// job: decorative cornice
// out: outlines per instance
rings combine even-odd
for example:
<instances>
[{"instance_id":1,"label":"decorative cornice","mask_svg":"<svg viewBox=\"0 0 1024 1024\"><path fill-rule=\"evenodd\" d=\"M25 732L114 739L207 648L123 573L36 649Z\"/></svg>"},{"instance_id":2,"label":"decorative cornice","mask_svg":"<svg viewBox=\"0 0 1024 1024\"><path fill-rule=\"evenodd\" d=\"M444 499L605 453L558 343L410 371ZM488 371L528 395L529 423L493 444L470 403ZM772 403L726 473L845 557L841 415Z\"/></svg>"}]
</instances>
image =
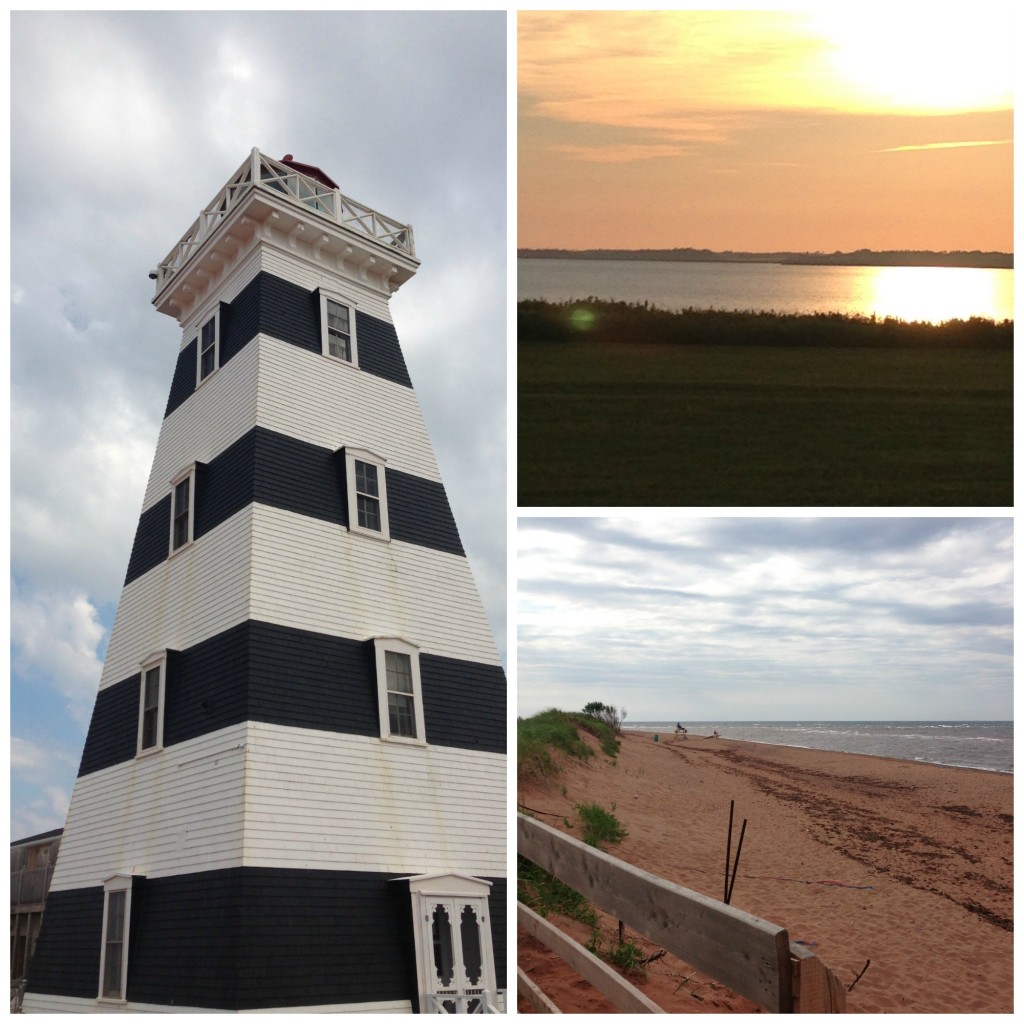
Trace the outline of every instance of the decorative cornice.
<instances>
[{"instance_id":1,"label":"decorative cornice","mask_svg":"<svg viewBox=\"0 0 1024 1024\"><path fill-rule=\"evenodd\" d=\"M157 269L155 308L182 321L218 282L223 279L259 245L308 262L321 270L350 279L381 292L386 298L413 276L420 265L413 254L412 228L386 217L255 151L215 198Z\"/></svg>"}]
</instances>

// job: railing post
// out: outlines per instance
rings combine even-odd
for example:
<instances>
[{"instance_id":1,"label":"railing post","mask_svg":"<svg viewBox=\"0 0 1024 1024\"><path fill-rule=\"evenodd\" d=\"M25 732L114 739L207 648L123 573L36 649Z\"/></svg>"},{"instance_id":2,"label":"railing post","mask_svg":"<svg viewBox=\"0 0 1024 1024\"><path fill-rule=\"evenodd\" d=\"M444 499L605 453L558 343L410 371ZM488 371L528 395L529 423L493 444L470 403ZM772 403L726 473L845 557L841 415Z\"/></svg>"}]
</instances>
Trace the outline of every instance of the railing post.
<instances>
[{"instance_id":1,"label":"railing post","mask_svg":"<svg viewBox=\"0 0 1024 1024\"><path fill-rule=\"evenodd\" d=\"M258 148L254 147L251 152L251 182L253 186L257 185L260 180L260 153Z\"/></svg>"}]
</instances>

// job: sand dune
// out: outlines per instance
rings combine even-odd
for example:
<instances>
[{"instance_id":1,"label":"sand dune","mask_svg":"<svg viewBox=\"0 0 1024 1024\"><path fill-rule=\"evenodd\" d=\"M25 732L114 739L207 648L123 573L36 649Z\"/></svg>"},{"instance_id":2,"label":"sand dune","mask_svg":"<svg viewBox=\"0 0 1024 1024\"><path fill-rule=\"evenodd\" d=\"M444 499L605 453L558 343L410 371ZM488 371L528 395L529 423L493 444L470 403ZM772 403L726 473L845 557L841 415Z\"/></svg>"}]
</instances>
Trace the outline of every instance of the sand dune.
<instances>
[{"instance_id":1,"label":"sand dune","mask_svg":"<svg viewBox=\"0 0 1024 1024\"><path fill-rule=\"evenodd\" d=\"M888 759L732 741L626 734L615 765L600 754L586 763L572 762L551 781L521 785L519 797L542 820L569 833L576 802L596 802L614 808L630 835L610 853L706 895L722 899L729 803L735 801L734 852L741 819L748 819L732 905L787 927L791 940L805 943L848 987L870 959L870 966L847 997L849 1012L1010 1012L1012 1008L1012 776ZM642 986L650 997L671 1012L751 1012L754 1007L666 956L650 964ZM520 962L565 1012L600 1012L611 1008L549 954L530 945L520 949ZM582 941L590 933L584 926L566 924ZM605 936L610 939L615 923L605 920Z\"/></svg>"}]
</instances>

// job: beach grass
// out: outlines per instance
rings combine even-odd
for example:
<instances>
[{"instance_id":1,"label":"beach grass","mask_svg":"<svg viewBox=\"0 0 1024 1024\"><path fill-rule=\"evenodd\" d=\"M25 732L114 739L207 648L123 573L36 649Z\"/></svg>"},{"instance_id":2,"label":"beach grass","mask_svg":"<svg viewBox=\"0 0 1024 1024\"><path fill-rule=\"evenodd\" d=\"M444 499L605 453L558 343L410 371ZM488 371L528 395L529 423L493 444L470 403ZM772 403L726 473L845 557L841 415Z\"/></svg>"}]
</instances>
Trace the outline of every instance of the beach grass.
<instances>
[{"instance_id":1,"label":"beach grass","mask_svg":"<svg viewBox=\"0 0 1024 1024\"><path fill-rule=\"evenodd\" d=\"M1012 505L1012 324L973 321L926 325L856 318L688 312L673 314L633 307L609 314L602 304L575 307L533 303L520 305L518 424L518 503L523 506L658 505Z\"/></svg>"},{"instance_id":2,"label":"beach grass","mask_svg":"<svg viewBox=\"0 0 1024 1024\"><path fill-rule=\"evenodd\" d=\"M601 848L601 843L618 843L627 837L628 833L614 813L614 806L610 811L595 802L583 804L576 804L575 809L582 828L582 838L585 843L596 848Z\"/></svg>"},{"instance_id":3,"label":"beach grass","mask_svg":"<svg viewBox=\"0 0 1024 1024\"><path fill-rule=\"evenodd\" d=\"M557 773L559 767L557 761L552 755L552 751L559 751L572 757L583 759L591 756L593 751L580 736L577 726L570 716L556 709L550 709L528 718L517 720L517 763L520 774L544 777Z\"/></svg>"},{"instance_id":4,"label":"beach grass","mask_svg":"<svg viewBox=\"0 0 1024 1024\"><path fill-rule=\"evenodd\" d=\"M594 755L594 749L580 736L580 730L590 734L597 740L603 752L614 758L619 746L612 727L593 716L584 713L566 712L552 708L525 719L520 717L517 724L517 764L520 775L546 777L557 773L560 765L553 753L557 751L574 758L585 759Z\"/></svg>"},{"instance_id":5,"label":"beach grass","mask_svg":"<svg viewBox=\"0 0 1024 1024\"><path fill-rule=\"evenodd\" d=\"M593 927L597 922L597 915L592 905L579 893L532 862L520 856L517 860L517 889L519 901L545 918L552 913L559 913Z\"/></svg>"}]
</instances>

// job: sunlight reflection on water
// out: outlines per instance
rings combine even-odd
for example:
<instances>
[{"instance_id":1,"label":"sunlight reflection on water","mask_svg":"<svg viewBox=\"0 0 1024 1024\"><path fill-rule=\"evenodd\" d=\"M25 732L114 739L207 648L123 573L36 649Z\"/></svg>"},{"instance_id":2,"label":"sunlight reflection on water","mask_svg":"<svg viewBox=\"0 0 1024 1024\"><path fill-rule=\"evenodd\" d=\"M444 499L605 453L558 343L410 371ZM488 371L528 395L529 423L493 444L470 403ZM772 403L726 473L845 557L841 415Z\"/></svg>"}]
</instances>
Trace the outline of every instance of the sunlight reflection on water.
<instances>
[{"instance_id":1,"label":"sunlight reflection on water","mask_svg":"<svg viewBox=\"0 0 1024 1024\"><path fill-rule=\"evenodd\" d=\"M871 312L900 319L937 322L983 316L998 320L1013 319L1012 273L1000 273L978 268L930 267L867 267L864 282L866 293L864 306L856 312Z\"/></svg>"},{"instance_id":2,"label":"sunlight reflection on water","mask_svg":"<svg viewBox=\"0 0 1024 1024\"><path fill-rule=\"evenodd\" d=\"M648 302L663 309L708 308L727 310L763 310L792 313L831 312L938 322L955 318L985 317L999 321L1013 318L1013 270L947 267L866 267L763 264L557 259L519 259L519 299L537 298L555 302L594 297L627 302Z\"/></svg>"}]
</instances>

